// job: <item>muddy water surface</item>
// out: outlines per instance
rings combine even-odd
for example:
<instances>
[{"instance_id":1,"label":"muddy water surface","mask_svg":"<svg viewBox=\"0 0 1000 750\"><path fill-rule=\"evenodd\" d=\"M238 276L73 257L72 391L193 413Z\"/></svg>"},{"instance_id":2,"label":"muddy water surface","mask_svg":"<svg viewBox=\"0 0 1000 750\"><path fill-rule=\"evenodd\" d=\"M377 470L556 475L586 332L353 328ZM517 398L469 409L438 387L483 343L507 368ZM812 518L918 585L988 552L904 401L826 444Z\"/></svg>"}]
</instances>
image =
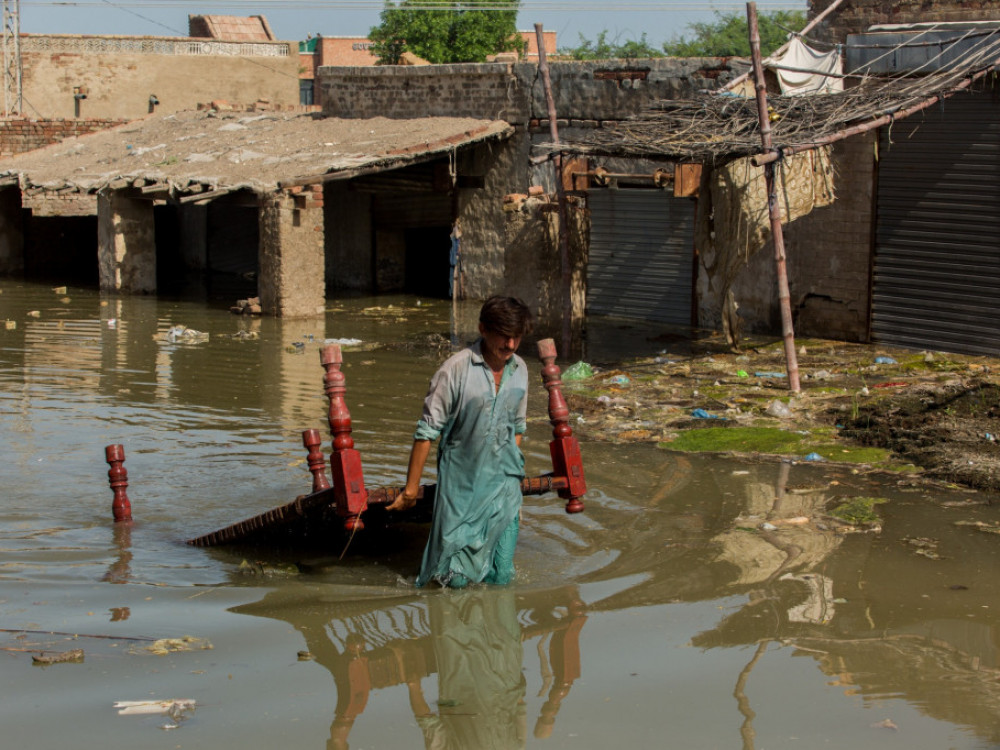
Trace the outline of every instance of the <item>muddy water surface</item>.
<instances>
[{"instance_id":1,"label":"muddy water surface","mask_svg":"<svg viewBox=\"0 0 1000 750\"><path fill-rule=\"evenodd\" d=\"M426 382L448 348L434 344L468 338L444 303L402 297L338 301L322 321L245 321L206 304L141 298L113 299L83 289L58 290L6 280L0 286L0 318L14 323L0 332L0 707L5 747L324 748L496 747L861 748L1000 748L1000 537L985 532L1000 516L984 494L920 486L828 466L746 463L668 453L653 446L582 443L590 490L586 514L567 516L554 496L527 497L514 586L455 593L412 588L425 527L399 524L383 535L304 549L192 548L183 541L289 501L311 485L299 434L306 427L326 428L318 350L325 339L360 339L362 345L344 348L349 402L369 486L400 482ZM815 520L834 499L882 497L880 533L842 534ZM114 526L103 447L124 444L135 524ZM532 393L526 455L530 474L548 471L546 403L540 386ZM195 706L166 715L116 708L115 702L182 700ZM34 666L31 656L80 648L84 662ZM169 342L170 329L183 324L209 336ZM538 369L528 344L521 353Z\"/></svg>"}]
</instances>

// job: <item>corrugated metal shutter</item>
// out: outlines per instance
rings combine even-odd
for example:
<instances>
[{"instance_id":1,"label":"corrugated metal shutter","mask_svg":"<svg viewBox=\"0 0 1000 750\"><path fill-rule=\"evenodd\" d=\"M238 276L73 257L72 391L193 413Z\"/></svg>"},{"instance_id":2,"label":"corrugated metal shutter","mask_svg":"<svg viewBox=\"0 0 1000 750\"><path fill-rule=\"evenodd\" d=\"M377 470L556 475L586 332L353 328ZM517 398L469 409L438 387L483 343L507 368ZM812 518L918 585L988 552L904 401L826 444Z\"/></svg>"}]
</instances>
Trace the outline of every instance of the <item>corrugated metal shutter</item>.
<instances>
[{"instance_id":1,"label":"corrugated metal shutter","mask_svg":"<svg viewBox=\"0 0 1000 750\"><path fill-rule=\"evenodd\" d=\"M988 92L969 95L959 94L929 111L925 117L916 115L881 130L872 315L872 340L901 346L977 354L1000 354L1000 328L997 323L1000 312L1000 106Z\"/></svg>"},{"instance_id":2,"label":"corrugated metal shutter","mask_svg":"<svg viewBox=\"0 0 1000 750\"><path fill-rule=\"evenodd\" d=\"M670 194L657 190L591 190L588 199L591 216L591 237L588 267L587 314L608 315L681 325L690 325L692 321L694 202L688 199L673 198Z\"/></svg>"}]
</instances>

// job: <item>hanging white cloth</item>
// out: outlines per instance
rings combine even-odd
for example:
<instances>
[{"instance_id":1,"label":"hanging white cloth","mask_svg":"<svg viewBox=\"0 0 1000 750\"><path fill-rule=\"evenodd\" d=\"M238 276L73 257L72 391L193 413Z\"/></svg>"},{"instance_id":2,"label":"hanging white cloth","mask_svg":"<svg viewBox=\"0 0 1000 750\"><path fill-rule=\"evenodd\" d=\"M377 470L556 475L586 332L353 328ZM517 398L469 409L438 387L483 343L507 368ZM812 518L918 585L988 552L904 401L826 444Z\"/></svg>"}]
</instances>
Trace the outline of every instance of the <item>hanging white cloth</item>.
<instances>
[{"instance_id":1,"label":"hanging white cloth","mask_svg":"<svg viewBox=\"0 0 1000 750\"><path fill-rule=\"evenodd\" d=\"M786 51L779 57L773 57L764 63L770 68L788 67L796 70L776 69L782 93L789 96L797 96L843 91L843 79L829 75L842 73L842 63L839 53L835 50L827 53L823 53L808 46L797 37L792 37Z\"/></svg>"}]
</instances>

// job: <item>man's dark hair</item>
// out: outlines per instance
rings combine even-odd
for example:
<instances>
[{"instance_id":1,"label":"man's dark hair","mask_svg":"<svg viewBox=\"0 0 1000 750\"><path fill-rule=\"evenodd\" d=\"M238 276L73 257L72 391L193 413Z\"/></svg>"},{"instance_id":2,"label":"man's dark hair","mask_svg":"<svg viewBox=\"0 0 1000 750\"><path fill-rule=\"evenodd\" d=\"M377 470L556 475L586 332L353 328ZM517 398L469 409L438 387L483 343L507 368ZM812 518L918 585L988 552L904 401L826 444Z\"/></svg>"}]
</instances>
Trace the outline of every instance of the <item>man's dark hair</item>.
<instances>
[{"instance_id":1,"label":"man's dark hair","mask_svg":"<svg viewBox=\"0 0 1000 750\"><path fill-rule=\"evenodd\" d=\"M532 315L526 304L518 298L497 295L491 297L484 302L480 312L479 320L487 330L503 335L518 338L530 333L532 329L533 321Z\"/></svg>"}]
</instances>

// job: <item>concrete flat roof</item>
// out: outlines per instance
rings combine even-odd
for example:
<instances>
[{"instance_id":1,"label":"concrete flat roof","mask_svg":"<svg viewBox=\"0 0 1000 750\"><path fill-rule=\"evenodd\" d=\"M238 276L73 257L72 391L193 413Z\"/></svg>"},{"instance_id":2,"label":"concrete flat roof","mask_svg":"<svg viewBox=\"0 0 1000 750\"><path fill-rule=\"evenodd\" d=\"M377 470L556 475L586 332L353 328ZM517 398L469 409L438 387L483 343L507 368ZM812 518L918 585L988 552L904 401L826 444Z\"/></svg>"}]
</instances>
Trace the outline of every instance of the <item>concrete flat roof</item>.
<instances>
[{"instance_id":1,"label":"concrete flat roof","mask_svg":"<svg viewBox=\"0 0 1000 750\"><path fill-rule=\"evenodd\" d=\"M509 138L514 128L504 121L463 118L433 117L403 120L324 118L317 113L209 111L178 112L150 117L0 160L0 183L17 183L24 192L95 193L104 188L145 187L177 198L215 190L248 190L262 194L299 184L309 184L399 168L436 157L480 141Z\"/></svg>"}]
</instances>

